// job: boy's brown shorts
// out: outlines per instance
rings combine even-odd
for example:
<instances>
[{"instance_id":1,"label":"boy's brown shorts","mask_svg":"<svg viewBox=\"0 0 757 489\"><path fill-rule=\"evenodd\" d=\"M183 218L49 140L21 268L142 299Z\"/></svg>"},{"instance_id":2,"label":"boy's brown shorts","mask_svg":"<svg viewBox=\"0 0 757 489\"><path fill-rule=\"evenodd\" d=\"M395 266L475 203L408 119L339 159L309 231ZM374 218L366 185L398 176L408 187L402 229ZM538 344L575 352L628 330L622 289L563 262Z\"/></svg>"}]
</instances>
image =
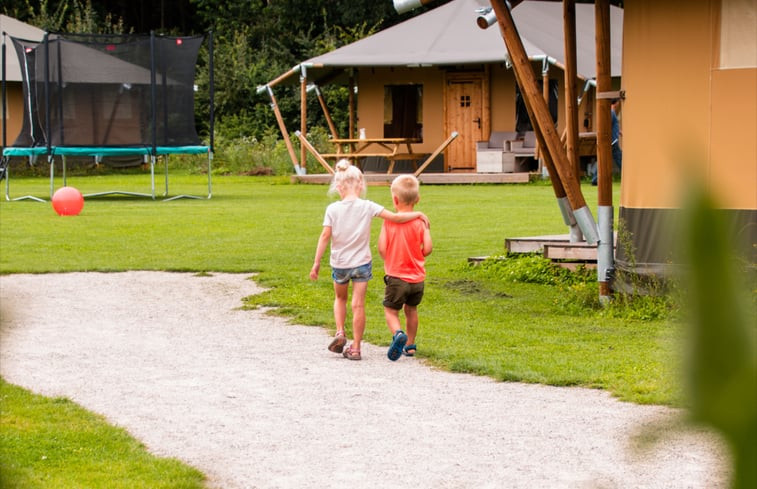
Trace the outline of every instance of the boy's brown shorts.
<instances>
[{"instance_id":1,"label":"boy's brown shorts","mask_svg":"<svg viewBox=\"0 0 757 489\"><path fill-rule=\"evenodd\" d=\"M385 288L385 294L383 304L385 307L397 310L402 309L404 305L413 306L419 305L422 299L424 292L424 282L414 283L407 282L399 278L388 276L384 276Z\"/></svg>"}]
</instances>

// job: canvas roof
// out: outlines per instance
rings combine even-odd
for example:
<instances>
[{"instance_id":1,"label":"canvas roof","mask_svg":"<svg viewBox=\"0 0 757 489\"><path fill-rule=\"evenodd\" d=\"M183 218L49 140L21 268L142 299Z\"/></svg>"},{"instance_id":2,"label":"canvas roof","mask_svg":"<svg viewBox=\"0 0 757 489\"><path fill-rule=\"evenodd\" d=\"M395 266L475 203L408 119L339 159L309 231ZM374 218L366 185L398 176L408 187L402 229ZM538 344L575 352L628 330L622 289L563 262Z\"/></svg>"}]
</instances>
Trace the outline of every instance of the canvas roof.
<instances>
[{"instance_id":1,"label":"canvas roof","mask_svg":"<svg viewBox=\"0 0 757 489\"><path fill-rule=\"evenodd\" d=\"M0 31L3 35L3 41L5 45L6 67L6 80L20 82L22 80L19 62L9 36L27 40L39 42L43 39L44 31L38 28L20 21L8 16L0 14Z\"/></svg>"},{"instance_id":2,"label":"canvas roof","mask_svg":"<svg viewBox=\"0 0 757 489\"><path fill-rule=\"evenodd\" d=\"M122 59L82 43L59 38L55 35L50 35L49 40L51 52L53 57L60 55L63 60L60 75L62 81L73 83L102 84L132 84L151 85L151 73L150 69ZM6 39L6 63L14 62L19 77L17 81L21 81L17 53L11 41ZM179 83L168 76L166 83L172 85ZM160 74L158 74L158 82L161 83ZM34 41L41 44L42 40ZM17 39L19 36L11 36ZM32 39L20 38L26 40ZM12 80L9 76L8 80Z\"/></svg>"},{"instance_id":3,"label":"canvas roof","mask_svg":"<svg viewBox=\"0 0 757 489\"><path fill-rule=\"evenodd\" d=\"M505 62L506 48L497 25L484 30L476 25L477 9L491 7L488 0L455 0L375 34L325 54L310 59L305 62L320 66L337 68L383 66L430 66ZM528 56L533 60L548 55L559 65L564 65L563 12L562 2L540 1L524 1L513 10L513 16ZM576 4L577 56L577 73L584 79L594 78L596 73L594 4ZM621 76L623 9L611 6L611 76Z\"/></svg>"}]
</instances>

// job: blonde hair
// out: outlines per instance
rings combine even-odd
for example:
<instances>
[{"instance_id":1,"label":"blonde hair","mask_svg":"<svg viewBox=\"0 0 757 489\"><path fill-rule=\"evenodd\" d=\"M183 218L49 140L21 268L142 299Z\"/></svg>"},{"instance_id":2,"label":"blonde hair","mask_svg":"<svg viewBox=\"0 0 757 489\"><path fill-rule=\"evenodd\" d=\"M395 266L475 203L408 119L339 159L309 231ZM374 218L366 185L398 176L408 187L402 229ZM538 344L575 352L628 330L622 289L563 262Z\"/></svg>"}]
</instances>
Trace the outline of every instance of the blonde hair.
<instances>
[{"instance_id":1,"label":"blonde hair","mask_svg":"<svg viewBox=\"0 0 757 489\"><path fill-rule=\"evenodd\" d=\"M328 194L333 195L338 194L342 191L353 190L363 198L366 192L366 188L363 174L360 169L353 165L346 159L341 159L336 164L334 169L335 171Z\"/></svg>"},{"instance_id":2,"label":"blonde hair","mask_svg":"<svg viewBox=\"0 0 757 489\"><path fill-rule=\"evenodd\" d=\"M401 203L408 205L415 205L419 200L419 181L413 174L403 174L394 179L391 185L391 193L396 196Z\"/></svg>"}]
</instances>

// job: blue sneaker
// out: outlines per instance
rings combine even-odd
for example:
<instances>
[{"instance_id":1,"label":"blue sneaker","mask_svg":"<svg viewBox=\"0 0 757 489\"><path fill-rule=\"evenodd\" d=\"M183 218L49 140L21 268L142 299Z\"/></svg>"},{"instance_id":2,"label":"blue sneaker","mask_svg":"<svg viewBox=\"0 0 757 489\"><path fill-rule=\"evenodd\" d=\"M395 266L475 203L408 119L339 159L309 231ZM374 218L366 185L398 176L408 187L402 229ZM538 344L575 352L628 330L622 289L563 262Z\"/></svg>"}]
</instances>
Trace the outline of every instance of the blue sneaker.
<instances>
[{"instance_id":1,"label":"blue sneaker","mask_svg":"<svg viewBox=\"0 0 757 489\"><path fill-rule=\"evenodd\" d=\"M395 361L401 357L403 350L408 338L404 331L400 330L394 334L392 342L387 352L387 356L391 361Z\"/></svg>"}]
</instances>

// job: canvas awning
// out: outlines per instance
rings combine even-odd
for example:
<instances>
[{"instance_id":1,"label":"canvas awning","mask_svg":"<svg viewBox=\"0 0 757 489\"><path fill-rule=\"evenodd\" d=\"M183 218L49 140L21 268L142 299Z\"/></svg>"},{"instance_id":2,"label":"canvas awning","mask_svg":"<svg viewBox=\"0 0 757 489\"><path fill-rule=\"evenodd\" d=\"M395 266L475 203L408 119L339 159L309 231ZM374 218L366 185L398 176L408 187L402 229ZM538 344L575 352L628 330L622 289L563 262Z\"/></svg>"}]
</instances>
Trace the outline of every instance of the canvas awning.
<instances>
[{"instance_id":1,"label":"canvas awning","mask_svg":"<svg viewBox=\"0 0 757 489\"><path fill-rule=\"evenodd\" d=\"M497 25L483 30L476 25L477 11L491 6L488 0L455 0L370 36L304 62L309 71L340 68L391 66L415 67L491 63L505 63L506 50ZM564 62L563 9L561 2L539 1L524 1L513 10L513 16L529 58L533 60L548 58L550 62L562 66ZM576 4L577 72L582 79L593 79L596 73L594 4ZM611 76L621 76L623 9L611 6ZM316 79L323 74L316 72Z\"/></svg>"}]
</instances>

